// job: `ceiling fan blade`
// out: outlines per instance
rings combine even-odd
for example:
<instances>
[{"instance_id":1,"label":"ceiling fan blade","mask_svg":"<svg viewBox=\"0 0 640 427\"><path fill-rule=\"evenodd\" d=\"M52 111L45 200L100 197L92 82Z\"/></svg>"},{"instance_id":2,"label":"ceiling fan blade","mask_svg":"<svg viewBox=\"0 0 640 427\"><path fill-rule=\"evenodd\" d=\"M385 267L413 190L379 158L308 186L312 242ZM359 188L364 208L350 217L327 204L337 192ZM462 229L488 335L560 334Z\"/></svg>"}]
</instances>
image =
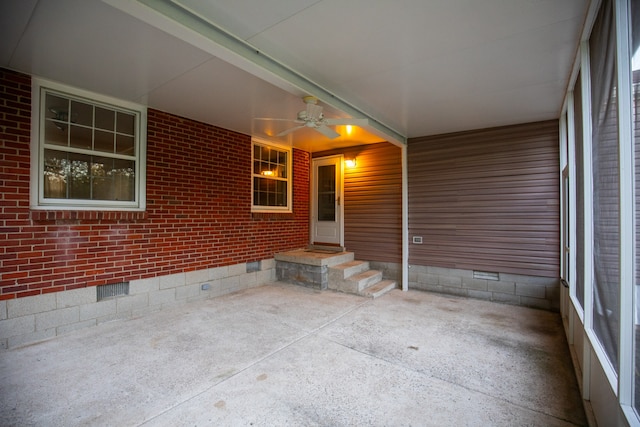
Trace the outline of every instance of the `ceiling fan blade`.
<instances>
[{"instance_id":1,"label":"ceiling fan blade","mask_svg":"<svg viewBox=\"0 0 640 427\"><path fill-rule=\"evenodd\" d=\"M335 139L341 135L339 133L323 124L313 128L317 131L321 133L325 136L331 139Z\"/></svg>"},{"instance_id":2,"label":"ceiling fan blade","mask_svg":"<svg viewBox=\"0 0 640 427\"><path fill-rule=\"evenodd\" d=\"M324 123L328 125L350 125L363 126L367 126L369 123L368 119L343 118L328 118L323 120Z\"/></svg>"},{"instance_id":3,"label":"ceiling fan blade","mask_svg":"<svg viewBox=\"0 0 640 427\"><path fill-rule=\"evenodd\" d=\"M275 118L255 118L252 120L269 121L284 121L288 122L305 123L302 121L297 119L293 119Z\"/></svg>"},{"instance_id":4,"label":"ceiling fan blade","mask_svg":"<svg viewBox=\"0 0 640 427\"><path fill-rule=\"evenodd\" d=\"M301 125L303 126L298 126L291 128L290 128L279 133L275 136L284 136L299 129L306 127L305 125Z\"/></svg>"}]
</instances>

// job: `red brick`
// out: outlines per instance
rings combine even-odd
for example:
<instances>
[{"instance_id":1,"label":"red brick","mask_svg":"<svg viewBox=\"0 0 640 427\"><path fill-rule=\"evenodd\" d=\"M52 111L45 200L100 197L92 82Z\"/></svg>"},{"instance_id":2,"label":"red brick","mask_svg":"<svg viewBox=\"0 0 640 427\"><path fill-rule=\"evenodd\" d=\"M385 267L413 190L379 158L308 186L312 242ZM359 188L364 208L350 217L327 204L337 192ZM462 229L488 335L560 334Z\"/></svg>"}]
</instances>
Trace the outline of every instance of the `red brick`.
<instances>
[{"instance_id":1,"label":"red brick","mask_svg":"<svg viewBox=\"0 0 640 427\"><path fill-rule=\"evenodd\" d=\"M251 140L248 136L151 109L148 113L147 182L147 207L146 212L29 210L29 185L30 76L0 69L0 96L11 104L0 107L0 120L8 122L0 154L0 177L5 183L0 220L6 243L0 250L3 280L0 284L0 298L5 299L104 284L114 280L124 281L270 258L276 252L305 246L308 238L310 154L294 149L293 181L294 203L292 214L251 214Z\"/></svg>"}]
</instances>

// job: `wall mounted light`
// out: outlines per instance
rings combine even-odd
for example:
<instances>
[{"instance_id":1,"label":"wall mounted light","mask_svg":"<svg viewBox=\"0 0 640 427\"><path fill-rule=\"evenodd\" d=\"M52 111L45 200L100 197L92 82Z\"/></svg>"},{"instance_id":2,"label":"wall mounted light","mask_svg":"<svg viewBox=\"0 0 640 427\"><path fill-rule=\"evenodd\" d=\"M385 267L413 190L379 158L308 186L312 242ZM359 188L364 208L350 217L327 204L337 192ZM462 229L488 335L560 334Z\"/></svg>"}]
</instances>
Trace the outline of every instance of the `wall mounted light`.
<instances>
[{"instance_id":1,"label":"wall mounted light","mask_svg":"<svg viewBox=\"0 0 640 427\"><path fill-rule=\"evenodd\" d=\"M347 168L355 168L357 163L356 162L356 158L354 157L350 158L346 158L345 160L345 164Z\"/></svg>"}]
</instances>

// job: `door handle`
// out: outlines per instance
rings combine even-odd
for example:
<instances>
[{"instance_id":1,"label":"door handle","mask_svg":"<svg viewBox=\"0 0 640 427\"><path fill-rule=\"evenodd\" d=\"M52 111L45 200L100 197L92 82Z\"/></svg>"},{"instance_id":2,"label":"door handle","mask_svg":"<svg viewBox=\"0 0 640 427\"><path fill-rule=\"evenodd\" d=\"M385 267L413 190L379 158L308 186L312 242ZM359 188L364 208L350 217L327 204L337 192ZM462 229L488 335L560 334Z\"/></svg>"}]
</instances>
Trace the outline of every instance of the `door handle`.
<instances>
[{"instance_id":1,"label":"door handle","mask_svg":"<svg viewBox=\"0 0 640 427\"><path fill-rule=\"evenodd\" d=\"M340 206L340 196L338 196L338 198L336 200L338 206Z\"/></svg>"}]
</instances>

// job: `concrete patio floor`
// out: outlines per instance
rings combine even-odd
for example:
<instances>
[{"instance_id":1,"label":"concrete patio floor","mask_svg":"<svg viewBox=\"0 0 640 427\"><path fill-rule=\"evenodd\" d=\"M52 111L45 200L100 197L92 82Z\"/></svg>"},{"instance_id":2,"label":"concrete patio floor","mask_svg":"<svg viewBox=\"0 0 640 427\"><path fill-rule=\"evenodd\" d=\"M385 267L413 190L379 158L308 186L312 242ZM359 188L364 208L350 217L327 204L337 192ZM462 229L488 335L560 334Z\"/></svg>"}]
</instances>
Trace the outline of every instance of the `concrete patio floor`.
<instances>
[{"instance_id":1,"label":"concrete patio floor","mask_svg":"<svg viewBox=\"0 0 640 427\"><path fill-rule=\"evenodd\" d=\"M326 426L360 425L467 426L564 426L587 425L559 315L545 311L423 292L396 290L376 300L329 291L321 292L288 284L276 283L209 300L195 302L135 319L106 323L33 345L0 353L0 426L74 426L79 425L120 426L319 425Z\"/></svg>"}]
</instances>

